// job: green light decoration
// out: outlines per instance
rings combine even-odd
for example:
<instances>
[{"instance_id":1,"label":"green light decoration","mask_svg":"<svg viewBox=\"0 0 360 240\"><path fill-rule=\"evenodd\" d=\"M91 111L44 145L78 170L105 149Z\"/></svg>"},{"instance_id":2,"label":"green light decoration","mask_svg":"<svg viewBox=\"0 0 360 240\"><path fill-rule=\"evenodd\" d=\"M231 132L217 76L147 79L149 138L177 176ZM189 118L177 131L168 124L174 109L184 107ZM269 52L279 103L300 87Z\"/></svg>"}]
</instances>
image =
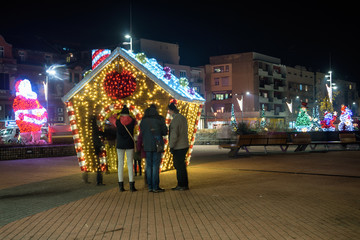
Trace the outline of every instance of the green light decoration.
<instances>
[{"instance_id":1,"label":"green light decoration","mask_svg":"<svg viewBox=\"0 0 360 240\"><path fill-rule=\"evenodd\" d=\"M298 132L306 132L311 131L312 125L313 125L310 117L307 112L307 103L305 103L303 102L299 112L298 116L296 120L295 127Z\"/></svg>"}]
</instances>

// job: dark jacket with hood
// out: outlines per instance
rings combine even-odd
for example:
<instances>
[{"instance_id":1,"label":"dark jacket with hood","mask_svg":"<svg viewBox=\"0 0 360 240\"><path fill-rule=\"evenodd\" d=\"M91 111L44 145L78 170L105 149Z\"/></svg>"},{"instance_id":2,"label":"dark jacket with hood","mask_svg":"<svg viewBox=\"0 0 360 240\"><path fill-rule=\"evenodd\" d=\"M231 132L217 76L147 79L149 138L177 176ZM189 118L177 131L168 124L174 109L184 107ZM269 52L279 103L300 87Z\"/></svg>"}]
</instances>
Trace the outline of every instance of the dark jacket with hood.
<instances>
[{"instance_id":1,"label":"dark jacket with hood","mask_svg":"<svg viewBox=\"0 0 360 240\"><path fill-rule=\"evenodd\" d=\"M162 136L166 136L168 131L167 126L166 126L164 117L160 116L155 108L151 108L145 109L145 113L140 125L140 128L142 135L144 151L156 151L156 149L155 138L161 140L159 141L163 141L163 140Z\"/></svg>"},{"instance_id":2,"label":"dark jacket with hood","mask_svg":"<svg viewBox=\"0 0 360 240\"><path fill-rule=\"evenodd\" d=\"M127 131L124 126L125 125L132 136L133 136L134 128L136 124L136 120L127 114L121 114L119 119L116 120L117 134L117 145L116 145L118 149L133 149L134 147L134 142L132 138Z\"/></svg>"}]
</instances>

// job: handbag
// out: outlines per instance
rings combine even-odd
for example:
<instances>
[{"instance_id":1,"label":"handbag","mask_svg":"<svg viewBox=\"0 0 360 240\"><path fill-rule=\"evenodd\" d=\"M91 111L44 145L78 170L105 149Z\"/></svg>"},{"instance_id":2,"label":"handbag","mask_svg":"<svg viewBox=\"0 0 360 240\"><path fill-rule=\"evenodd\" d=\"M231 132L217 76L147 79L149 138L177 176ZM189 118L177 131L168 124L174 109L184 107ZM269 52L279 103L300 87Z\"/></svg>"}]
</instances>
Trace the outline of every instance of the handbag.
<instances>
[{"instance_id":1,"label":"handbag","mask_svg":"<svg viewBox=\"0 0 360 240\"><path fill-rule=\"evenodd\" d=\"M156 150L156 152L160 153L164 152L164 142L157 138L157 137L153 137L155 138Z\"/></svg>"},{"instance_id":2,"label":"handbag","mask_svg":"<svg viewBox=\"0 0 360 240\"><path fill-rule=\"evenodd\" d=\"M156 148L156 152L161 153L163 153L165 150L164 141L160 141L162 140L160 136L154 136L154 134L153 135L155 142ZM150 125L150 130L153 134L154 133L153 131L152 125Z\"/></svg>"}]
</instances>

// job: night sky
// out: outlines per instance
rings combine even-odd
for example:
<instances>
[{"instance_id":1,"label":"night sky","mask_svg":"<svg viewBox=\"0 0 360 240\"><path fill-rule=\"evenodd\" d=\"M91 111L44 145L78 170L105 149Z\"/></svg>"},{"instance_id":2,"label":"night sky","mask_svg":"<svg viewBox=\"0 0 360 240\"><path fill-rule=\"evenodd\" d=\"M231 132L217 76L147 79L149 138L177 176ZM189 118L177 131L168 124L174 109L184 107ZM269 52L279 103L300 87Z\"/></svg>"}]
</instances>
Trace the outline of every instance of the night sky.
<instances>
[{"instance_id":1,"label":"night sky","mask_svg":"<svg viewBox=\"0 0 360 240\"><path fill-rule=\"evenodd\" d=\"M357 71L359 48L359 32L356 2L348 3L338 1L333 3L328 1L321 3L314 1L254 1L250 4L243 1L208 1L204 2L186 1L140 1L132 0L132 34L134 38L143 38L167 42L178 43L180 47L180 63L192 66L197 66L209 63L209 56L254 51L276 57L281 58L282 63L289 66L300 65L324 72L329 70L329 59L331 54L331 67L334 73L334 78L339 78L360 83ZM0 34L18 34L22 35L31 34L39 35L51 41L55 40L67 43L79 43L84 47L92 48L112 46L119 44L125 40L123 36L129 32L130 19L129 14L130 0L114 1L82 2L54 1L44 4L29 2L14 4L0 15Z\"/></svg>"}]
</instances>

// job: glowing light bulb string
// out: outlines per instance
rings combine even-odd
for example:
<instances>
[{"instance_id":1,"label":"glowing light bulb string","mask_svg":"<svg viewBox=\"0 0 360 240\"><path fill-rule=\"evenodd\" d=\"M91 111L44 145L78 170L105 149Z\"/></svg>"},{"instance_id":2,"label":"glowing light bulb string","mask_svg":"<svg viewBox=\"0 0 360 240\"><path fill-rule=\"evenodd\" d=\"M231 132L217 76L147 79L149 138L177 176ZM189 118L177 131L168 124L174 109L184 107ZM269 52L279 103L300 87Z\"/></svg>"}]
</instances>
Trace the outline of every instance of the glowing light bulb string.
<instances>
[{"instance_id":1,"label":"glowing light bulb string","mask_svg":"<svg viewBox=\"0 0 360 240\"><path fill-rule=\"evenodd\" d=\"M76 121L75 112L73 106L74 105L70 102L66 102L66 107L70 123L70 126L73 136L74 143L80 168L81 168L81 171L87 171L86 162L83 151L81 140L79 133L78 127Z\"/></svg>"}]
</instances>

